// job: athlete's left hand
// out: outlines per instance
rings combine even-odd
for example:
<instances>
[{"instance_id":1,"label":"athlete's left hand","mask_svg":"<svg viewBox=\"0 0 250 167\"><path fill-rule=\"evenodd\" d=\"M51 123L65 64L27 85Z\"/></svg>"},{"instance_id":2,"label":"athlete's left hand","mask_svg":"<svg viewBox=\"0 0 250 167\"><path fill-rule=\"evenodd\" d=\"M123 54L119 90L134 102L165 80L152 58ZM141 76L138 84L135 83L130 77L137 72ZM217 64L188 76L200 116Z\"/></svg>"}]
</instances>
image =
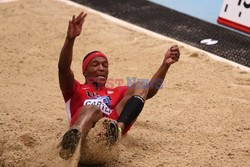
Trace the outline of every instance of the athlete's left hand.
<instances>
[{"instance_id":1,"label":"athlete's left hand","mask_svg":"<svg viewBox=\"0 0 250 167\"><path fill-rule=\"evenodd\" d=\"M171 46L170 50L169 48L165 55L164 63L169 66L172 64L173 64L178 61L180 57L180 53L179 48L177 45L172 45L174 46Z\"/></svg>"}]
</instances>

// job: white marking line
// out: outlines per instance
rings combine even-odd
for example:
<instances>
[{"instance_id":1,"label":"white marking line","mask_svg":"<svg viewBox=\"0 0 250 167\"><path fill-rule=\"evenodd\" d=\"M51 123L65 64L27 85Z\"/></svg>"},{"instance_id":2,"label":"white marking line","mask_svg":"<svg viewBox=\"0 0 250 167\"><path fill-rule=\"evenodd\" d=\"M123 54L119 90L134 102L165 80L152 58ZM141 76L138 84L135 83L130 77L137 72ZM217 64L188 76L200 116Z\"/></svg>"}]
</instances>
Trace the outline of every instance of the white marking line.
<instances>
[{"instance_id":1,"label":"white marking line","mask_svg":"<svg viewBox=\"0 0 250 167\"><path fill-rule=\"evenodd\" d=\"M5 3L17 1L18 0L0 0L0 3Z\"/></svg>"},{"instance_id":2,"label":"white marking line","mask_svg":"<svg viewBox=\"0 0 250 167\"><path fill-rule=\"evenodd\" d=\"M202 52L209 56L210 57L215 60L229 64L242 70L250 73L250 68L226 59L216 55L203 50L197 48L192 46L176 40L165 36L151 31L138 26L132 24L122 20L118 19L114 17L101 12L95 10L71 1L67 0L57 0L65 3L69 5L84 9L84 10L92 13L97 14L112 22L113 22L119 25L130 29L138 32L143 33L147 35L152 37L170 41L179 45L181 45L187 48L189 48L193 50L193 51Z\"/></svg>"}]
</instances>

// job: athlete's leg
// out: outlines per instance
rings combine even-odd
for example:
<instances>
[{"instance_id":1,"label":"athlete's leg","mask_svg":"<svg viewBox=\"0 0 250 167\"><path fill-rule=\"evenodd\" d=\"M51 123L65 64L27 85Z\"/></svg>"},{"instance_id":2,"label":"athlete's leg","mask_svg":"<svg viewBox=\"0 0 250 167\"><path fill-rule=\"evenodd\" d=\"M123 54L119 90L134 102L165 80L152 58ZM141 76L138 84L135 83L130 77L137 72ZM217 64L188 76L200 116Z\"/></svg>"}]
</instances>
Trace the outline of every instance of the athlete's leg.
<instances>
[{"instance_id":1,"label":"athlete's leg","mask_svg":"<svg viewBox=\"0 0 250 167\"><path fill-rule=\"evenodd\" d=\"M145 101L149 90L148 86L144 83L139 82L132 85L126 93L124 97L117 106L116 106L119 117L117 121L118 123L118 125L121 129L121 131L124 131L138 116L142 110Z\"/></svg>"},{"instance_id":2,"label":"athlete's leg","mask_svg":"<svg viewBox=\"0 0 250 167\"><path fill-rule=\"evenodd\" d=\"M78 113L75 113L78 115L73 116L71 126L71 127L64 135L61 144L60 156L64 159L69 159L74 153L81 138L85 138L86 137L88 133L98 120L100 120L103 116L102 112L100 110L97 106L83 106Z\"/></svg>"},{"instance_id":3,"label":"athlete's leg","mask_svg":"<svg viewBox=\"0 0 250 167\"><path fill-rule=\"evenodd\" d=\"M97 122L103 117L103 115L99 108L100 107L94 106L83 106L80 111L77 117L76 122L75 120L72 124L71 122L71 127L77 129L81 132L82 136L87 136L87 135L90 130L95 124Z\"/></svg>"}]
</instances>

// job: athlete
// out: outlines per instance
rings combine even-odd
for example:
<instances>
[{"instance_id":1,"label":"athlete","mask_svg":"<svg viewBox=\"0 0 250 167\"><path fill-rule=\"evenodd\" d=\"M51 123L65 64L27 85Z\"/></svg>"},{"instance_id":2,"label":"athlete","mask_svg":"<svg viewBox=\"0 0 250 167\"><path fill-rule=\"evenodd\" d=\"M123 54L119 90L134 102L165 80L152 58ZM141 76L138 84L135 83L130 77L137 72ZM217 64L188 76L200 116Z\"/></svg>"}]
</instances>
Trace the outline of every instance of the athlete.
<instances>
[{"instance_id":1,"label":"athlete","mask_svg":"<svg viewBox=\"0 0 250 167\"><path fill-rule=\"evenodd\" d=\"M120 86L113 88L107 88L105 85L108 78L109 70L109 62L106 55L99 51L95 51L91 52L84 57L82 65L82 72L85 79L85 83L81 84L74 78L74 74L71 69L71 65L73 53L73 47L75 39L81 34L83 25L87 14L82 11L76 18L73 14L72 20L69 20L67 34L64 45L61 51L58 66L59 80L60 86L66 105L67 114L70 121L70 128L64 135L61 144L60 156L64 159L69 159L73 154L80 139L80 138L84 139L90 130L101 118L106 117L113 121L105 121L104 125L106 130L105 134L107 142L112 146L117 140L119 135L125 135L142 110L146 100L153 97L157 93L163 82L170 66L179 60L180 54L179 49L177 45L173 45L165 54L164 60L159 68L153 76L148 84L140 82L137 82L130 86Z\"/></svg>"}]
</instances>

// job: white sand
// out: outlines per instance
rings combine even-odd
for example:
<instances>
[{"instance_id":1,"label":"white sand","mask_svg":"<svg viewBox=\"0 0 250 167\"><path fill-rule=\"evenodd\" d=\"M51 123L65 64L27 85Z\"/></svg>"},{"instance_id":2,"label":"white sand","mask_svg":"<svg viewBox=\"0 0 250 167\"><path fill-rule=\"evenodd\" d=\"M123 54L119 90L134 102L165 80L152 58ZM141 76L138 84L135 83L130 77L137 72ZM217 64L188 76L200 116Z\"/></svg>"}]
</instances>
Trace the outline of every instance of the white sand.
<instances>
[{"instance_id":1,"label":"white sand","mask_svg":"<svg viewBox=\"0 0 250 167\"><path fill-rule=\"evenodd\" d=\"M131 167L144 166L148 167L177 166L188 167L201 166L234 166L249 167L250 165L250 74L226 64L212 60L205 54L185 46L180 46L182 55L180 61L172 66L168 74L162 90L151 100L147 102L142 113L135 124L119 146L120 155L118 160L109 166L126 166ZM68 127L68 122L63 99L59 87L57 72L57 66L59 54L64 41L68 21L73 14L78 14L82 9L67 5L61 2L46 0L21 0L13 2L0 4L0 59L1 63L0 70L0 89L1 93L0 102L0 166L12 166L16 167L33 166L47 167L62 166L74 166L77 162L77 156L70 161L60 160L56 148L61 137ZM173 44L172 40L158 39L115 24L95 14L88 13L86 23L82 35L76 40L72 68L77 79L83 82L84 80L81 74L81 61L84 55L93 50L100 50L109 56L110 63L110 78L127 80L125 77L150 78L160 65L166 50Z\"/></svg>"}]
</instances>

